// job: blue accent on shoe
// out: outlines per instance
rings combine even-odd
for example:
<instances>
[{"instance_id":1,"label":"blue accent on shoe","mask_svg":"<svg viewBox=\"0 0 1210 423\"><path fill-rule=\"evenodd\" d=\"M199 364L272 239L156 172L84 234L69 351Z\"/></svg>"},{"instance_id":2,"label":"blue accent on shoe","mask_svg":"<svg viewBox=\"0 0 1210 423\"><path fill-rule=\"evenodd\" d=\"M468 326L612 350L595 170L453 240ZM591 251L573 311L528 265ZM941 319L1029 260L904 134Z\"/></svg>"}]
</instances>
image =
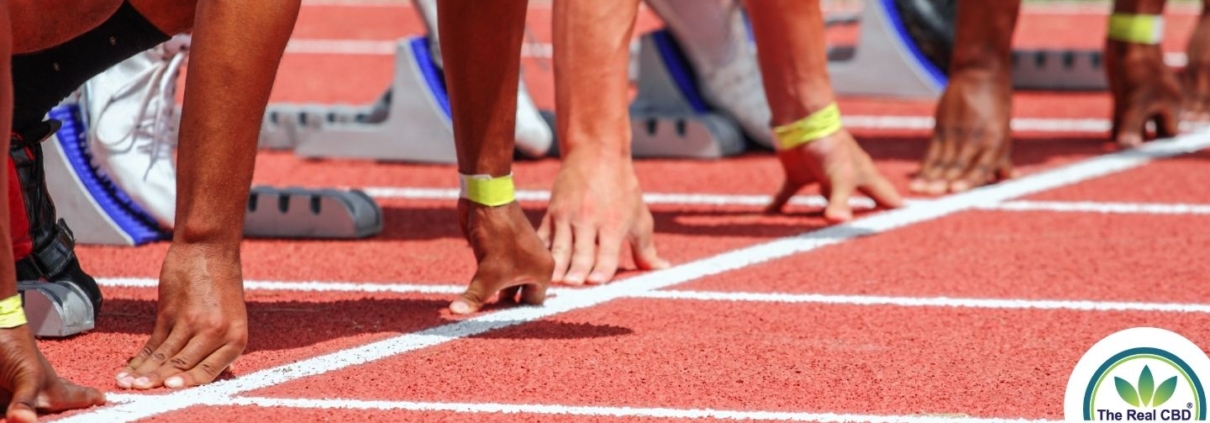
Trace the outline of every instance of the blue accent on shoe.
<instances>
[{"instance_id":1,"label":"blue accent on shoe","mask_svg":"<svg viewBox=\"0 0 1210 423\"><path fill-rule=\"evenodd\" d=\"M440 106L447 118L452 118L447 91L442 70L438 68L432 58L429 46L429 41L427 37L414 37L408 41L414 54L414 59L425 80L429 88L430 93Z\"/></svg>"},{"instance_id":2,"label":"blue accent on shoe","mask_svg":"<svg viewBox=\"0 0 1210 423\"><path fill-rule=\"evenodd\" d=\"M683 53L668 30L659 30L651 33L652 37L667 70L690 105L698 113L709 113L711 109L702 98L697 85L695 76L692 72Z\"/></svg>"},{"instance_id":3,"label":"blue accent on shoe","mask_svg":"<svg viewBox=\"0 0 1210 423\"><path fill-rule=\"evenodd\" d=\"M879 6L884 10L895 31L898 40L908 49L916 63L921 65L936 88L942 89L946 86L948 79L944 72L931 62L919 49L919 48L909 35L903 23L903 20L894 4L894 0L883 0L878 2Z\"/></svg>"},{"instance_id":4,"label":"blue accent on shoe","mask_svg":"<svg viewBox=\"0 0 1210 423\"><path fill-rule=\"evenodd\" d=\"M160 230L155 219L130 198L106 176L102 174L93 166L87 138L88 131L80 118L80 106L73 104L66 104L53 108L49 114L50 118L60 121L62 125L56 134L59 145L65 154L75 174L88 191L90 195L108 216L138 245L171 238L168 233Z\"/></svg>"}]
</instances>

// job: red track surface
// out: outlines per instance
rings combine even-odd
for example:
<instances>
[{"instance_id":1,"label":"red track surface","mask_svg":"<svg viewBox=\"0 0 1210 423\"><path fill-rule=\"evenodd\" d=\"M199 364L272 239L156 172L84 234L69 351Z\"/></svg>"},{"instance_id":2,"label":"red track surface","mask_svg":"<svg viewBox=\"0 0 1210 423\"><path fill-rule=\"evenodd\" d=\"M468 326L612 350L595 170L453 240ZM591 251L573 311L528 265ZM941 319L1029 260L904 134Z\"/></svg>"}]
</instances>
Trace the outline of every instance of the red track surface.
<instances>
[{"instance_id":1,"label":"red track surface","mask_svg":"<svg viewBox=\"0 0 1210 423\"><path fill-rule=\"evenodd\" d=\"M625 407L1004 418L1062 418L1062 392L1073 364L1090 345L1111 332L1134 326L1161 326L1183 334L1202 346L1210 345L1210 315L1202 313L1119 312L1001 308L871 306L847 304L626 298L318 375L277 383L236 396L305 399L375 400L419 403L419 411L213 405L199 405L154 416L148 421L617 421L665 419L580 412L570 415L449 412L434 403ZM1109 214L1079 212L966 211L900 229L693 280L670 289L677 292L821 294L972 299L1126 301L1161 303L1202 303L1208 296L1210 214ZM382 199L387 225L383 235L362 242L246 240L243 272L249 280L350 282L383 285L460 285L470 277L473 263L448 201ZM457 321L443 310L452 295L250 290L251 343L232 373L239 376ZM797 205L789 216L759 216L756 206L653 205L661 253L678 264L825 227L817 209ZM106 288L106 306L95 332L67 340L41 342L47 356L67 378L113 391L113 375L153 328L155 289ZM1210 203L1205 151L1029 196L1030 200L1175 203ZM378 96L391 78L390 56L293 54L285 59L272 101L366 103ZM260 155L257 184L454 188L452 167L339 161L304 161L284 152ZM781 170L771 155L755 154L719 162L643 161L636 166L648 193L770 194L780 183ZM306 6L295 38L387 40L420 31L420 21L405 7ZM1026 176L1105 153L1100 134L1020 133L1014 158ZM1084 15L1028 14L1019 29L1018 46L1097 47L1104 18ZM924 131L866 130L855 134L902 191L925 145ZM101 277L155 278L166 244L135 248L79 247L86 269ZM1104 94L1026 93L1016 96L1016 117L1106 119L1110 104ZM846 115L931 116L932 102L843 98ZM520 163L514 168L523 189L547 190L559 166L555 160ZM532 94L543 108L553 105L549 63L530 58L524 63ZM1189 15L1171 18L1168 49L1179 52L1192 21ZM549 42L549 9L531 9L530 28L538 42ZM640 29L658 27L657 19L645 13ZM541 204L526 204L534 221L541 216Z\"/></svg>"}]
</instances>

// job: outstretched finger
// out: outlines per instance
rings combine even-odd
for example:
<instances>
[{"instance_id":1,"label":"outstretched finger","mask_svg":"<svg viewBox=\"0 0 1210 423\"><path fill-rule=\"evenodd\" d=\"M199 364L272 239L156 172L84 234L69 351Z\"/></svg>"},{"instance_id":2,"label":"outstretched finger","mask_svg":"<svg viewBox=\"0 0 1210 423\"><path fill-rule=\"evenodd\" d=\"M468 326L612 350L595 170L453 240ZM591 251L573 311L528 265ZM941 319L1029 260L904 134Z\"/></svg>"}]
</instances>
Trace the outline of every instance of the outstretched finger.
<instances>
[{"instance_id":1,"label":"outstretched finger","mask_svg":"<svg viewBox=\"0 0 1210 423\"><path fill-rule=\"evenodd\" d=\"M850 180L846 180L834 181L828 197L828 204L825 209L824 214L825 219L830 222L837 223L846 222L852 219L852 211L849 202L855 189L854 181Z\"/></svg>"},{"instance_id":2,"label":"outstretched finger","mask_svg":"<svg viewBox=\"0 0 1210 423\"><path fill-rule=\"evenodd\" d=\"M1168 138L1176 136L1179 131L1179 112L1174 104L1169 106L1161 108L1155 115L1154 120L1156 131L1156 135L1161 138Z\"/></svg>"},{"instance_id":3,"label":"outstretched finger","mask_svg":"<svg viewBox=\"0 0 1210 423\"><path fill-rule=\"evenodd\" d=\"M244 347L237 345L227 344L212 353L196 365L185 371L167 378L164 383L165 387L176 389L196 386L212 382L242 354Z\"/></svg>"},{"instance_id":4,"label":"outstretched finger","mask_svg":"<svg viewBox=\"0 0 1210 423\"><path fill-rule=\"evenodd\" d=\"M20 423L28 423L37 422L37 399L40 388L38 380L32 377L16 381L17 385L13 389L12 396L7 408L6 419L9 422Z\"/></svg>"},{"instance_id":5,"label":"outstretched finger","mask_svg":"<svg viewBox=\"0 0 1210 423\"><path fill-rule=\"evenodd\" d=\"M860 191L874 200L879 207L888 208L896 208L901 207L903 203L902 198L893 185L884 177L880 174L875 173L871 175L869 181L861 187Z\"/></svg>"},{"instance_id":6,"label":"outstretched finger","mask_svg":"<svg viewBox=\"0 0 1210 423\"><path fill-rule=\"evenodd\" d=\"M801 187L801 186L792 181L787 179L783 184L779 191L775 195L770 203L765 207L765 212L770 214L781 213L784 209L785 206Z\"/></svg>"},{"instance_id":7,"label":"outstretched finger","mask_svg":"<svg viewBox=\"0 0 1210 423\"><path fill-rule=\"evenodd\" d=\"M46 391L47 404L38 404L38 408L51 412L56 412L102 405L106 404L106 397L98 390L93 388L81 386L61 378Z\"/></svg>"},{"instance_id":8,"label":"outstretched finger","mask_svg":"<svg viewBox=\"0 0 1210 423\"><path fill-rule=\"evenodd\" d=\"M595 224L587 223L579 225L573 225L573 250L570 266L563 280L566 284L581 285L585 282L597 256L597 238L599 234L599 229Z\"/></svg>"},{"instance_id":9,"label":"outstretched finger","mask_svg":"<svg viewBox=\"0 0 1210 423\"><path fill-rule=\"evenodd\" d=\"M187 386L178 375L195 370L200 366L206 367L214 371L209 379L196 380L196 383L207 383L213 380L221 370L237 358L243 349L242 345L229 343L226 337L221 334L217 336L195 335L182 350L172 357L168 362L151 372L141 375L148 380L147 386L154 388L162 386L175 389ZM202 361L218 355L223 350L237 349L236 353L226 358L230 360L224 363L216 369L210 362ZM136 387L147 389L140 386L136 383Z\"/></svg>"},{"instance_id":10,"label":"outstretched finger","mask_svg":"<svg viewBox=\"0 0 1210 423\"><path fill-rule=\"evenodd\" d=\"M169 319L156 319L156 326L151 336L135 355L129 359L126 367L117 374L116 378L119 382L120 387L122 384L122 380L127 378L138 369L148 360L155 351L165 340L171 332L172 327ZM129 382L122 388L129 388L129 385L134 382L132 377Z\"/></svg>"},{"instance_id":11,"label":"outstretched finger","mask_svg":"<svg viewBox=\"0 0 1210 423\"><path fill-rule=\"evenodd\" d=\"M634 260L637 267L642 270L664 269L670 267L670 263L659 256L654 240L654 224L649 214L640 220L632 230L630 236L630 243Z\"/></svg>"},{"instance_id":12,"label":"outstretched finger","mask_svg":"<svg viewBox=\"0 0 1210 423\"><path fill-rule=\"evenodd\" d=\"M573 237L570 223L563 219L557 219L553 224L554 235L550 250L554 263L552 276L552 280L557 281L563 280L570 264L573 251Z\"/></svg>"},{"instance_id":13,"label":"outstretched finger","mask_svg":"<svg viewBox=\"0 0 1210 423\"><path fill-rule=\"evenodd\" d=\"M152 389L160 385L152 384L152 380L148 375L153 373L181 350L189 341L188 334L180 330L174 330L139 366L133 369L128 376L118 381L119 388ZM150 347L150 343L139 352L142 354Z\"/></svg>"},{"instance_id":14,"label":"outstretched finger","mask_svg":"<svg viewBox=\"0 0 1210 423\"><path fill-rule=\"evenodd\" d=\"M495 293L494 281L486 281L480 274L476 274L466 291L453 301L449 307L451 312L464 315L474 313L480 310L485 302ZM482 273L482 265L479 272Z\"/></svg>"},{"instance_id":15,"label":"outstretched finger","mask_svg":"<svg viewBox=\"0 0 1210 423\"><path fill-rule=\"evenodd\" d=\"M624 240L621 236L613 233L615 231L608 231L602 230L599 236L599 244L597 250L597 256L591 272L587 279L587 283L598 284L608 283L614 276L618 267L619 257L621 253L621 247Z\"/></svg>"},{"instance_id":16,"label":"outstretched finger","mask_svg":"<svg viewBox=\"0 0 1210 423\"><path fill-rule=\"evenodd\" d=\"M1115 141L1119 146L1126 147L1135 147L1142 144L1145 127L1146 117L1140 109L1136 107L1126 107L1115 119L1114 132L1113 136Z\"/></svg>"},{"instance_id":17,"label":"outstretched finger","mask_svg":"<svg viewBox=\"0 0 1210 423\"><path fill-rule=\"evenodd\" d=\"M552 233L553 221L549 210L544 216L539 225L536 232L539 238L542 242L545 248L550 249L552 240L551 237Z\"/></svg>"}]
</instances>

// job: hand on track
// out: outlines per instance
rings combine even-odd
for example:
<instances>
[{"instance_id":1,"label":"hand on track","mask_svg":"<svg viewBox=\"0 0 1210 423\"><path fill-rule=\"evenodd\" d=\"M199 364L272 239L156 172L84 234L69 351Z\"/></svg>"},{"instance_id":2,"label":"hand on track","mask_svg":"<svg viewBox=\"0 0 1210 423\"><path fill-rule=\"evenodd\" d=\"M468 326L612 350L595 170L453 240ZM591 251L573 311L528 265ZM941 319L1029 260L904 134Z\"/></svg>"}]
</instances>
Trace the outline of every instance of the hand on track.
<instances>
[{"instance_id":1,"label":"hand on track","mask_svg":"<svg viewBox=\"0 0 1210 423\"><path fill-rule=\"evenodd\" d=\"M642 198L642 193L630 159L613 160L594 157L568 157L564 162L552 190L552 198L547 211L538 228L538 235L551 252L554 260L553 282L573 285L606 283L615 276L623 244L628 242L637 267L644 270L667 268L668 262L659 257L653 239L653 217Z\"/></svg>"},{"instance_id":2,"label":"hand on track","mask_svg":"<svg viewBox=\"0 0 1210 423\"><path fill-rule=\"evenodd\" d=\"M849 201L854 192L860 192L872 198L879 206L892 208L901 206L902 200L895 188L878 172L869 156L846 130L842 130L836 133L792 149L777 152L786 174L786 180L765 211L778 214L793 196L802 188L811 183L821 183L821 190L828 203L823 215L829 222L844 222L853 219Z\"/></svg>"},{"instance_id":3,"label":"hand on track","mask_svg":"<svg viewBox=\"0 0 1210 423\"><path fill-rule=\"evenodd\" d=\"M1002 72L973 70L957 73L952 77L937 107L935 129L917 175L910 184L910 191L933 195L964 191L1012 177L1014 173L1010 151L1012 142L1010 125L1011 111L1011 79Z\"/></svg>"},{"instance_id":4,"label":"hand on track","mask_svg":"<svg viewBox=\"0 0 1210 423\"><path fill-rule=\"evenodd\" d=\"M478 267L466 291L449 305L452 313L459 314L473 314L499 294L498 301L540 305L545 301L547 288L552 274L553 262L550 255L536 235L530 222L516 202L497 207L487 207L460 198L458 205L461 227L474 252Z\"/></svg>"},{"instance_id":5,"label":"hand on track","mask_svg":"<svg viewBox=\"0 0 1210 423\"><path fill-rule=\"evenodd\" d=\"M1111 92L1114 100L1112 140L1122 147L1134 147L1140 145L1146 137L1146 122L1154 121L1156 136L1169 137L1177 135L1181 106L1183 99L1179 83L1173 71L1165 65L1160 46L1112 41L1107 41L1105 58Z\"/></svg>"},{"instance_id":6,"label":"hand on track","mask_svg":"<svg viewBox=\"0 0 1210 423\"><path fill-rule=\"evenodd\" d=\"M6 422L15 423L38 422L37 412L57 412L105 404L105 397L96 389L79 386L57 376L54 370L37 348L31 330L27 324L16 328L8 329L0 329L0 399L7 404Z\"/></svg>"},{"instance_id":7,"label":"hand on track","mask_svg":"<svg viewBox=\"0 0 1210 423\"><path fill-rule=\"evenodd\" d=\"M248 325L238 250L205 245L174 243L167 253L160 277L156 325L148 342L141 348L117 377L117 385L122 388L151 389L160 387L179 388L205 384L214 380L242 354L247 343Z\"/></svg>"}]
</instances>

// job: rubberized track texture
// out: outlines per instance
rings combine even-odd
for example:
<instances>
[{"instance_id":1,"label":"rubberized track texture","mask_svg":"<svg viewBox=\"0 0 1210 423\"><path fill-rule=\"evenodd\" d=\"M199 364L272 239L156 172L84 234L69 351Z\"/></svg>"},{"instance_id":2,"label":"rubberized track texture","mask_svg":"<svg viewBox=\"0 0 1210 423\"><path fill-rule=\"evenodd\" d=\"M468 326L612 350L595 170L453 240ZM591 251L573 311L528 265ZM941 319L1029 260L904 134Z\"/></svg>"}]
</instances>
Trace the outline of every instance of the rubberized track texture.
<instances>
[{"instance_id":1,"label":"rubberized track texture","mask_svg":"<svg viewBox=\"0 0 1210 423\"><path fill-rule=\"evenodd\" d=\"M914 422L1052 421L1062 419L1062 392L1075 361L1098 339L1126 327L1157 326L1179 332L1201 346L1210 345L1210 267L1203 256L1210 246L1210 132L1194 132L1125 152L1105 149L1109 98L1104 94L1028 93L1015 97L1015 150L1021 178L966 193L911 201L902 210L862 211L854 222L829 227L820 216L820 197L806 189L784 216L761 215L761 206L781 182L781 169L772 155L756 153L718 162L640 161L636 166L656 219L657 243L674 268L652 272L625 271L614 284L558 289L544 307L495 308L468 318L453 318L444 308L470 277L474 262L454 219L455 171L448 167L333 160L304 162L289 153L261 152L256 183L362 187L384 207L386 228L379 237L357 241L245 241L243 253L251 331L250 345L229 376L208 386L178 391L120 392L111 377L152 330L158 269L166 243L136 248L79 247L79 256L105 287L107 302L96 331L79 337L39 344L64 377L108 390L111 405L49 417L64 422L356 421L601 422L711 420ZM407 5L311 4L305 6L273 95L274 101L370 103L390 81L390 40L422 29ZM933 103L843 98L851 130L902 192L925 147ZM1020 23L1018 46L1096 47L1104 16L1081 8L1030 8ZM533 6L529 15L532 38L523 65L537 103L551 108L549 8ZM522 203L533 220L539 219L559 163L545 159L515 165ZM1195 15L1184 12L1170 16L1168 52L1180 52ZM654 28L659 21L645 12L639 30ZM341 80L349 68L363 73Z\"/></svg>"}]
</instances>

